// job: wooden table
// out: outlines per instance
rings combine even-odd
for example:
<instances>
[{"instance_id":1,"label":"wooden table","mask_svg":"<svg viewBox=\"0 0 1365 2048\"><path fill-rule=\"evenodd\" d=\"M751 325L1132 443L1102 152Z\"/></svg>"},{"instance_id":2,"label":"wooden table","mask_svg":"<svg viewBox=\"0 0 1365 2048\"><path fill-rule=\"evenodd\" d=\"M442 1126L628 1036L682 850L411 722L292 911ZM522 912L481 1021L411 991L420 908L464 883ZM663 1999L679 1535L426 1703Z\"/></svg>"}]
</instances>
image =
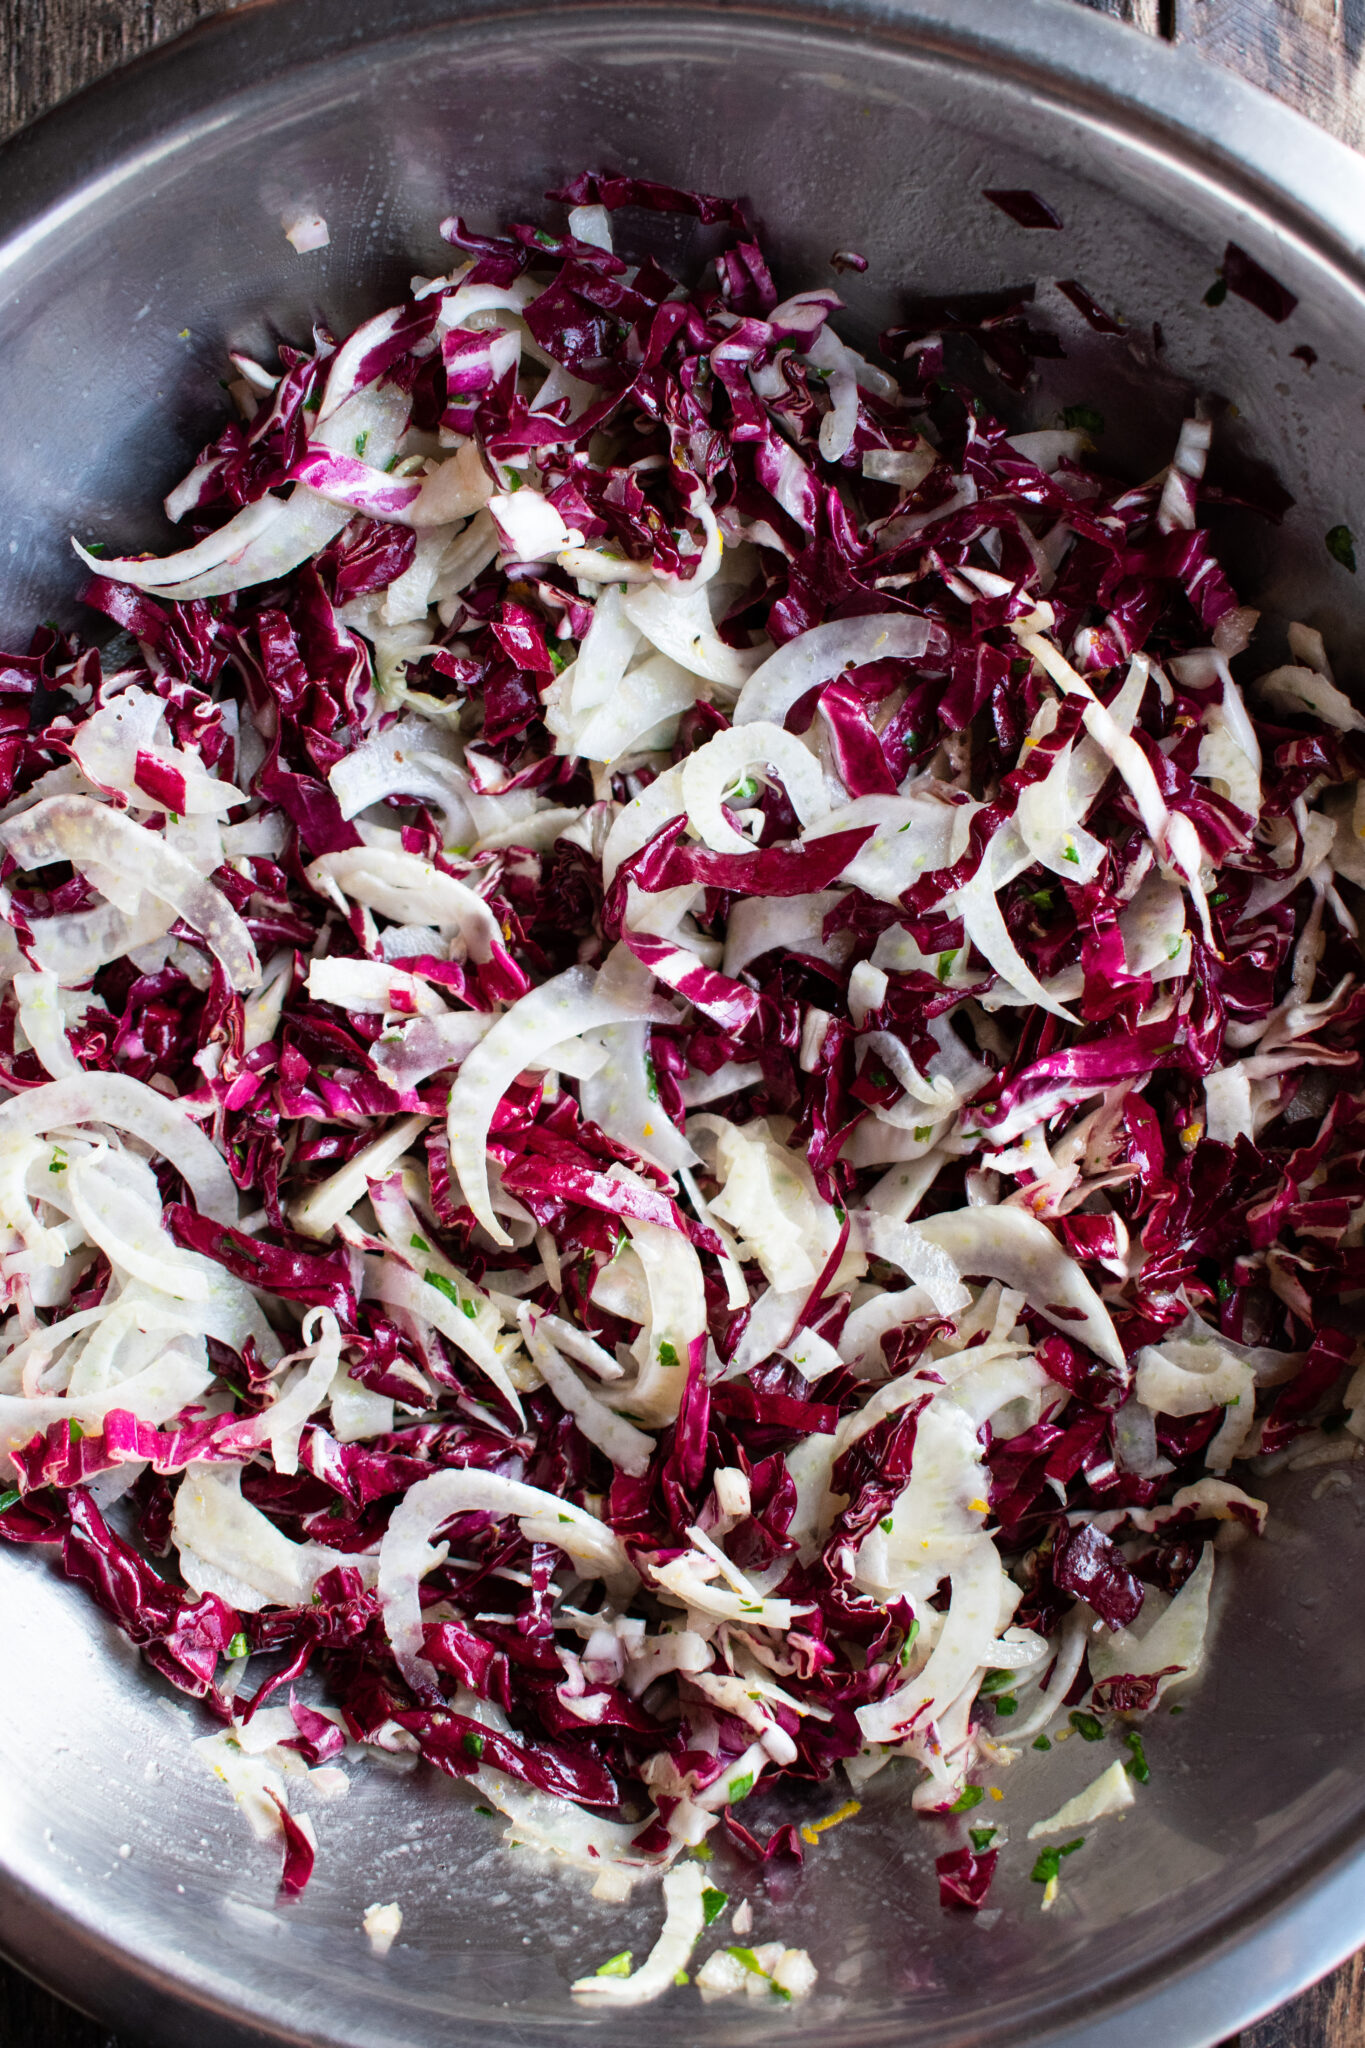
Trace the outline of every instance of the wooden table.
<instances>
[{"instance_id":1,"label":"wooden table","mask_svg":"<svg viewBox=\"0 0 1365 2048\"><path fill-rule=\"evenodd\" d=\"M1194 44L1218 62L1282 97L1357 148L1365 148L1365 0L1079 0L1132 24L1135 31ZM0 0L0 137L101 73L222 8L225 0ZM1290 2005L1243 2033L1223 2048L1365 2048L1365 1951ZM0 2048L143 2048L128 2035L118 2040L0 1963Z\"/></svg>"}]
</instances>

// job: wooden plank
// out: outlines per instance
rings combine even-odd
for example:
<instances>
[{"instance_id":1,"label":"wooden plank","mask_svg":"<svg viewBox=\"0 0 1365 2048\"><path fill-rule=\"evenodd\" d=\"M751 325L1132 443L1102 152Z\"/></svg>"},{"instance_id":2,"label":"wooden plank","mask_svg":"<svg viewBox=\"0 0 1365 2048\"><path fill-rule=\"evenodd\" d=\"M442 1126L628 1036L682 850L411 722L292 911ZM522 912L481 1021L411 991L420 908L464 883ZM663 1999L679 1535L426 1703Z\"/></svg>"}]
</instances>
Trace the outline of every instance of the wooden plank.
<instances>
[{"instance_id":1,"label":"wooden plank","mask_svg":"<svg viewBox=\"0 0 1365 2048\"><path fill-rule=\"evenodd\" d=\"M121 2043L99 2025L52 1996L12 1968L0 1963L0 2041L8 2048L142 2048L140 2044L125 2036Z\"/></svg>"},{"instance_id":2,"label":"wooden plank","mask_svg":"<svg viewBox=\"0 0 1365 2048\"><path fill-rule=\"evenodd\" d=\"M1241 2034L1238 2048L1361 2048L1365 2041L1365 1952L1359 1954L1292 2003Z\"/></svg>"},{"instance_id":3,"label":"wooden plank","mask_svg":"<svg viewBox=\"0 0 1365 2048\"><path fill-rule=\"evenodd\" d=\"M1146 33L1193 42L1209 55L1289 101L1355 146L1365 146L1365 0L1080 0ZM119 63L220 9L223 0L0 0L0 135L5 134ZM1365 1956L1359 1955L1334 1975L1223 2048L1365 2048ZM131 2036L119 2041L0 1962L0 2042L21 2048L142 2048Z\"/></svg>"},{"instance_id":4,"label":"wooden plank","mask_svg":"<svg viewBox=\"0 0 1365 2048\"><path fill-rule=\"evenodd\" d=\"M0 134L5 134L115 66L220 8L221 0L0 0Z\"/></svg>"},{"instance_id":5,"label":"wooden plank","mask_svg":"<svg viewBox=\"0 0 1365 2048\"><path fill-rule=\"evenodd\" d=\"M1365 0L1180 0L1179 34L1209 56L1284 99L1353 146L1365 148Z\"/></svg>"},{"instance_id":6,"label":"wooden plank","mask_svg":"<svg viewBox=\"0 0 1365 2048\"><path fill-rule=\"evenodd\" d=\"M1081 0L1081 4L1125 22L1149 34L1162 35L1170 33L1165 18L1170 12L1170 0Z\"/></svg>"}]
</instances>

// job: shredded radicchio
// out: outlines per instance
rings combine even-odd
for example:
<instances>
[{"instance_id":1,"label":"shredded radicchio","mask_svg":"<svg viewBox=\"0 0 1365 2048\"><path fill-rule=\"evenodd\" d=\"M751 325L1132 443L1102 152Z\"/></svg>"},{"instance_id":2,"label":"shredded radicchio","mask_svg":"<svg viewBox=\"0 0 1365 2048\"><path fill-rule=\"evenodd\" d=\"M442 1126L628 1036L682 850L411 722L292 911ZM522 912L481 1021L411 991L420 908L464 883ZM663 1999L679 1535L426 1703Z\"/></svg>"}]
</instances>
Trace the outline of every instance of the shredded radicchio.
<instances>
[{"instance_id":1,"label":"shredded radicchio","mask_svg":"<svg viewBox=\"0 0 1365 2048\"><path fill-rule=\"evenodd\" d=\"M1016 390L1059 345L1022 290L917 305L867 358L841 339L827 286L782 298L740 207L629 178L587 176L563 192L565 224L485 236L448 221L456 266L349 336L234 367L238 412L166 501L187 541L170 559L94 557L84 602L117 632L103 648L45 628L1 666L0 1220L11 1314L0 1372L0 1536L52 1549L158 1670L222 1721L205 1754L283 1851L287 1894L308 1882L315 1843L290 1803L359 1744L418 1753L616 1898L724 1825L753 1859L795 1881L801 1839L760 1819L770 1786L915 1761L946 1905L979 1908L999 1852L956 1831L981 1769L1076 1705L1141 1714L1200 1667L1219 1521L1264 1527L1266 1505L1235 1480L1362 1425L1342 1297L1365 1283L1360 948L1365 727L1307 626L1268 670L1200 515L1211 426L1193 418L1151 482L1109 475L1081 424L1014 430L944 369L944 335L968 339ZM618 208L691 216L720 248L694 285L613 248ZM700 1911L678 1864L660 1954L696 1939ZM1227 284L1281 319L1255 264L1230 248ZM1025 226L1060 225L1035 194L992 193ZM1071 279L1060 287L1100 333L1118 325Z\"/></svg>"}]
</instances>

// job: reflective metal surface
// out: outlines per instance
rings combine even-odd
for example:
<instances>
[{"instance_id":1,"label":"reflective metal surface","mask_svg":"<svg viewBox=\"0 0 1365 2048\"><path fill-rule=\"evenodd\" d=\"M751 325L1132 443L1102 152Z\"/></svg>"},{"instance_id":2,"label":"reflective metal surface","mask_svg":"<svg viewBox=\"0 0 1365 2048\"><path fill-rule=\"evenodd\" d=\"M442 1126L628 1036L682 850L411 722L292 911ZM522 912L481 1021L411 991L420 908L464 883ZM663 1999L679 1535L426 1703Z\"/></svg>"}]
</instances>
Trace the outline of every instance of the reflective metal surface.
<instances>
[{"instance_id":1,"label":"reflective metal surface","mask_svg":"<svg viewBox=\"0 0 1365 2048\"><path fill-rule=\"evenodd\" d=\"M1050 0L498 9L446 0L279 0L224 17L62 108L0 155L0 645L43 616L75 617L67 528L133 548L167 539L149 509L220 416L223 348L303 335L315 313L342 327L439 259L435 222L454 208L486 227L582 166L600 163L750 197L787 285L825 281L833 249L863 250L869 273L842 279L855 329L872 332L905 291L984 287L1039 274L1076 277L1130 325L1119 341L1094 338L1050 287L1039 301L1070 349L1023 408L1031 425L1082 399L1107 415L1106 450L1150 472L1193 389L1231 402L1219 440L1264 457L1299 501L1280 529L1227 513L1225 540L1250 596L1320 623L1348 681L1354 679L1358 586L1325 552L1323 530L1362 513L1365 165L1295 116L1194 59ZM1365 1560L1360 1504L1310 1473L1273 1485L1271 1533L1227 1556L1217 1653L1206 1681L1147 1735L1153 1777L1128 1820L1097 1827L1047 1917L1029 1880L1024 1828L1095 1773L1100 1752L1079 1742L1018 1764L994 1813L1016 1838L988 1911L974 1920L940 1915L932 1881L935 1827L913 1818L897 1772L874 1781L859 1819L823 1838L794 1897L780 1908L757 1894L755 1936L808 1945L822 1972L817 1997L793 2012L700 2003L682 1989L644 2016L592 2017L568 2001L567 1981L621 1947L647 1948L658 1909L594 1905L577 1880L495 1847L492 1826L447 1782L364 1765L346 1801L317 1809L319 1872L301 1902L275 1910L276 1864L188 1748L198 1714L158 1683L38 1553L0 1556L0 1939L16 1959L138 2041L509 2048L512 2042L752 2048L767 2041L972 2048L1198 2048L1238 2029L1365 1940L1365 1626L1353 1602ZM1202 303L1228 238L1239 241L1301 298L1284 328L1237 299ZM1062 235L1024 232L978 196L983 185L1036 188L1064 217ZM368 1904L398 1898L405 1926L387 1961L372 1957L358 1925ZM297 204L330 219L331 249L296 257L279 222ZM707 241L695 227L654 220L643 228L673 261L699 261Z\"/></svg>"}]
</instances>

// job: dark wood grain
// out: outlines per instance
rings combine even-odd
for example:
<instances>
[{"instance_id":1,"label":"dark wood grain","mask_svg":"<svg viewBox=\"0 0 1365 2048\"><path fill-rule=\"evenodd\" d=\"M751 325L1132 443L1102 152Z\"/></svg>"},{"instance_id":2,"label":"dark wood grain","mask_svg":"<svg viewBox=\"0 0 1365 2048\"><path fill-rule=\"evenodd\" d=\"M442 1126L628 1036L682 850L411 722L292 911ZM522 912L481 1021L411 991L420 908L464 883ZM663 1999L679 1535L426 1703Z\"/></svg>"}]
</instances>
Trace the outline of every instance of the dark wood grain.
<instances>
[{"instance_id":1,"label":"dark wood grain","mask_svg":"<svg viewBox=\"0 0 1365 2048\"><path fill-rule=\"evenodd\" d=\"M221 8L222 0L2 0L0 7L0 133L8 133L39 112L120 63Z\"/></svg>"},{"instance_id":2,"label":"dark wood grain","mask_svg":"<svg viewBox=\"0 0 1365 2048\"><path fill-rule=\"evenodd\" d=\"M1365 146L1365 0L1080 0L1142 32L1195 43L1205 53L1288 101L1358 148ZM112 67L222 8L225 0L0 0L0 137ZM1364 1953L1223 2048L1365 2048L1365 1957ZM0 2048L143 2048L129 2036L115 2037L0 1963Z\"/></svg>"},{"instance_id":3,"label":"dark wood grain","mask_svg":"<svg viewBox=\"0 0 1365 2048\"><path fill-rule=\"evenodd\" d=\"M1180 0L1181 31L1207 54L1284 99L1357 148L1365 146L1365 0Z\"/></svg>"}]
</instances>

